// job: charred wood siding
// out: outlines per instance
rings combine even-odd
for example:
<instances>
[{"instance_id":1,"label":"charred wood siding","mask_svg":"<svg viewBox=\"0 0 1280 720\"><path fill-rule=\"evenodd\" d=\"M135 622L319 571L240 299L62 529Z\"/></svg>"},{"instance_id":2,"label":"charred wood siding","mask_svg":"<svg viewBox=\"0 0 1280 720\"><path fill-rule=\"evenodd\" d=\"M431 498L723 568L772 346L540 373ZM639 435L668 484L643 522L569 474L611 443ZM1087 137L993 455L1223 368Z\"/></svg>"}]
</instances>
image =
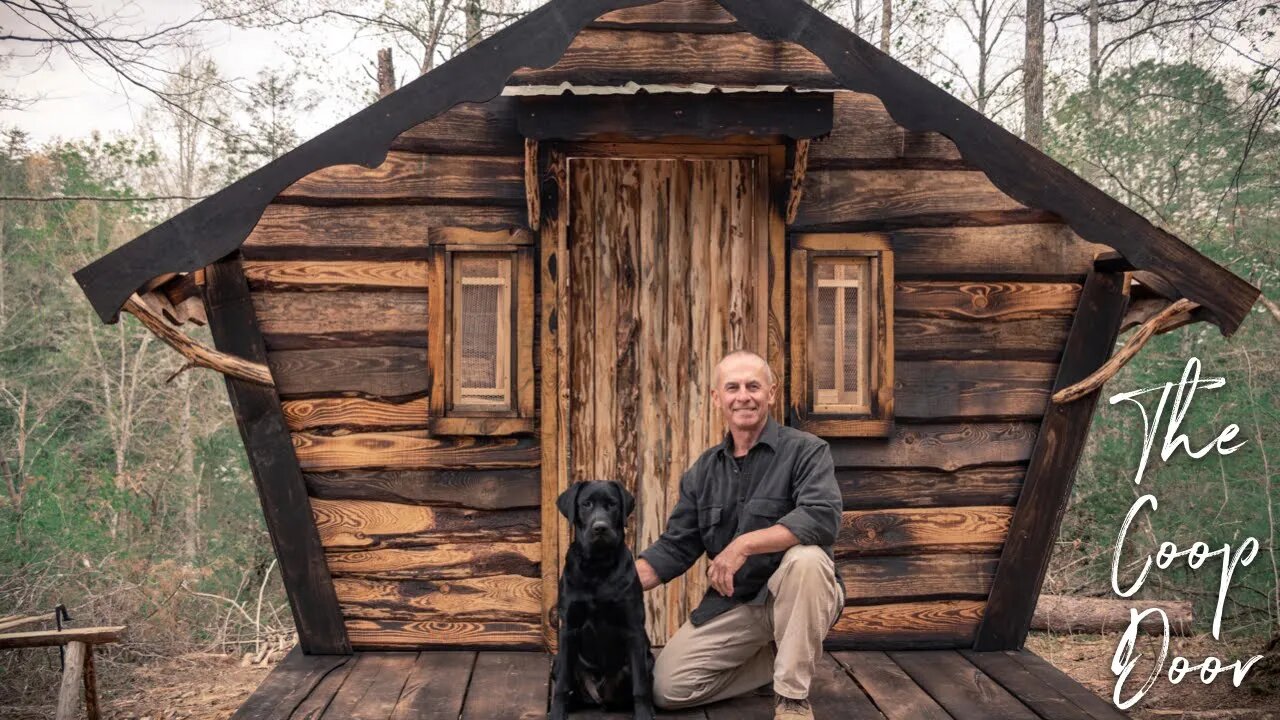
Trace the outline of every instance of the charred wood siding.
<instances>
[{"instance_id":1,"label":"charred wood siding","mask_svg":"<svg viewBox=\"0 0 1280 720\"><path fill-rule=\"evenodd\" d=\"M351 642L356 647L541 647L540 441L536 433L494 438L433 437L425 431L429 393L427 316L441 289L431 287L425 268L430 244L445 242L507 245L533 243L525 211L522 144L512 97L460 105L398 137L382 167L333 167L295 182L267 211L242 250L256 312ZM1049 216L1002 195L940 135L904 131L870 95L836 92L832 135L813 143L796 230L885 234L895 254L896 431L886 439L831 439L846 507L836 555L848 587L848 608L829 639L836 648L968 647L977 630L1083 282L1096 249ZM698 0L668 0L669 11L639 8L600 18L555 66L518 72L512 84L657 82L834 86L826 67L797 47L736 34L731 17Z\"/></svg>"}]
</instances>

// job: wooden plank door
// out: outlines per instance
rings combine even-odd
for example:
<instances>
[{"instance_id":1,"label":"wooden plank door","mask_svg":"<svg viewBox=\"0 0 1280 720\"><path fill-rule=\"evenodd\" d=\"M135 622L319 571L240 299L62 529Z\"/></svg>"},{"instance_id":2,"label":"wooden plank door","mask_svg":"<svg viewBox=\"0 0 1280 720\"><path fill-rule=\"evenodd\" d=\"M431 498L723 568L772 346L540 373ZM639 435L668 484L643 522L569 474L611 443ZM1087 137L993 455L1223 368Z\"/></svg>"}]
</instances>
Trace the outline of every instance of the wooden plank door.
<instances>
[{"instance_id":1,"label":"wooden plank door","mask_svg":"<svg viewBox=\"0 0 1280 720\"><path fill-rule=\"evenodd\" d=\"M638 501L626 535L633 551L647 547L660 535L677 497L680 476L701 452L724 437L721 419L709 396L715 365L725 352L745 347L768 357L769 292L768 161L764 156L720 158L574 158L569 162L568 297L569 340L568 385L568 481L617 478L634 493ZM683 623L706 589L705 556L687 575L646 596L647 625L652 641L660 646Z\"/></svg>"}]
</instances>

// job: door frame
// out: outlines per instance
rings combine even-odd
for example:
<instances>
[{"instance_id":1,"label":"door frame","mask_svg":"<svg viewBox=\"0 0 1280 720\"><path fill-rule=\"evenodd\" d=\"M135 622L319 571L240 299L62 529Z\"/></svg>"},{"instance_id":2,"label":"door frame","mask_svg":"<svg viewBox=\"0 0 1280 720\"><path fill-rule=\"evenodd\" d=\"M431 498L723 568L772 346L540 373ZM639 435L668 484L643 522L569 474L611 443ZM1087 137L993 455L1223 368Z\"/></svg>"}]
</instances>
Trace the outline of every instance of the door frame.
<instances>
[{"instance_id":1,"label":"door frame","mask_svg":"<svg viewBox=\"0 0 1280 720\"><path fill-rule=\"evenodd\" d=\"M538 143L537 157L541 214L539 225L541 301L539 309L541 367L540 394L542 631L547 650L556 651L558 620L556 612L560 566L569 545L569 525L556 506L557 497L568 487L569 341L572 336L569 317L568 228L569 209L568 176L569 160L581 158L703 159L752 157L767 161L769 182L765 223L768 229L767 360L778 371L779 394L786 392L786 290L787 280L785 208L789 184L786 177L788 153L794 142L779 136L760 138L732 138L721 143L695 139L658 142L612 141ZM779 396L774 406L775 419L783 422L787 398Z\"/></svg>"}]
</instances>

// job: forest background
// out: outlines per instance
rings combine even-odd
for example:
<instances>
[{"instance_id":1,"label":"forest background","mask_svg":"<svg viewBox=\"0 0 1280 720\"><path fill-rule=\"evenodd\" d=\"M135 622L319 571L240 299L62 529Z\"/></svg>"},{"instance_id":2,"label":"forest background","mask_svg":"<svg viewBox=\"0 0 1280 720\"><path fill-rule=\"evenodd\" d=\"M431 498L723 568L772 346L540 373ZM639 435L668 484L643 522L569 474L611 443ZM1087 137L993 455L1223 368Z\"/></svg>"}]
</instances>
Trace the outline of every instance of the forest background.
<instances>
[{"instance_id":1,"label":"forest background","mask_svg":"<svg viewBox=\"0 0 1280 720\"><path fill-rule=\"evenodd\" d=\"M106 651L102 673L183 653L267 659L293 642L292 622L222 379L204 370L180 372L182 360L130 317L101 326L71 277L71 272L517 19L537 4L527 0L194 0L169 6L187 14L160 22L140 3L0 0L0 614L45 612L62 602L77 620L130 626L129 640ZM1138 494L1154 491L1161 504L1131 532L1124 576L1163 540L1237 545L1251 535L1262 544L1257 561L1239 572L1225 605L1223 629L1240 654L1261 651L1280 630L1279 488L1275 488L1280 452L1280 307L1280 229L1280 3L1263 0L811 0L815 6L1264 291L1264 298L1230 341L1204 322L1160 336L1104 390L1104 395L1177 380L1189 357L1201 358L1205 375L1226 377L1226 388L1201 392L1184 425L1199 448L1227 423L1239 423L1246 444L1232 455L1152 461L1141 489L1131 482L1141 445L1141 417L1132 409L1100 403L1044 591L1109 598L1111 555L1121 520ZM0 696L18 704L47 701L57 683L56 654L0 653ZM1138 597L1192 600L1202 634L1213 616L1218 576L1182 568L1152 573ZM255 43L256 56L272 59L246 75L219 66L229 43ZM116 104L58 96L68 72L92 79ZM54 102L73 113L47 132Z\"/></svg>"}]
</instances>

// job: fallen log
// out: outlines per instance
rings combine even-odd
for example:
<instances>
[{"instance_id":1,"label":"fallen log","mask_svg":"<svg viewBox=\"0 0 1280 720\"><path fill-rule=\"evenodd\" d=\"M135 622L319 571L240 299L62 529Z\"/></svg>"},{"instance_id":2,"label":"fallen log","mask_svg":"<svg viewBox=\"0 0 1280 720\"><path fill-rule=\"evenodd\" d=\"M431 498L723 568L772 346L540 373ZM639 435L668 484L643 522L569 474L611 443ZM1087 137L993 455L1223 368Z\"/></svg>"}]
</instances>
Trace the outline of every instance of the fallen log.
<instances>
[{"instance_id":1,"label":"fallen log","mask_svg":"<svg viewBox=\"0 0 1280 720\"><path fill-rule=\"evenodd\" d=\"M1099 634L1124 631L1130 623L1130 608L1136 608L1139 612L1151 608L1160 608L1168 617L1170 635L1192 635L1193 615L1192 603L1188 601L1161 601L1082 597L1055 595L1041 595L1033 615L1031 629L1061 633L1067 632ZM1159 635L1165 631L1159 613L1151 613L1144 618L1139 627L1146 634Z\"/></svg>"}]
</instances>

